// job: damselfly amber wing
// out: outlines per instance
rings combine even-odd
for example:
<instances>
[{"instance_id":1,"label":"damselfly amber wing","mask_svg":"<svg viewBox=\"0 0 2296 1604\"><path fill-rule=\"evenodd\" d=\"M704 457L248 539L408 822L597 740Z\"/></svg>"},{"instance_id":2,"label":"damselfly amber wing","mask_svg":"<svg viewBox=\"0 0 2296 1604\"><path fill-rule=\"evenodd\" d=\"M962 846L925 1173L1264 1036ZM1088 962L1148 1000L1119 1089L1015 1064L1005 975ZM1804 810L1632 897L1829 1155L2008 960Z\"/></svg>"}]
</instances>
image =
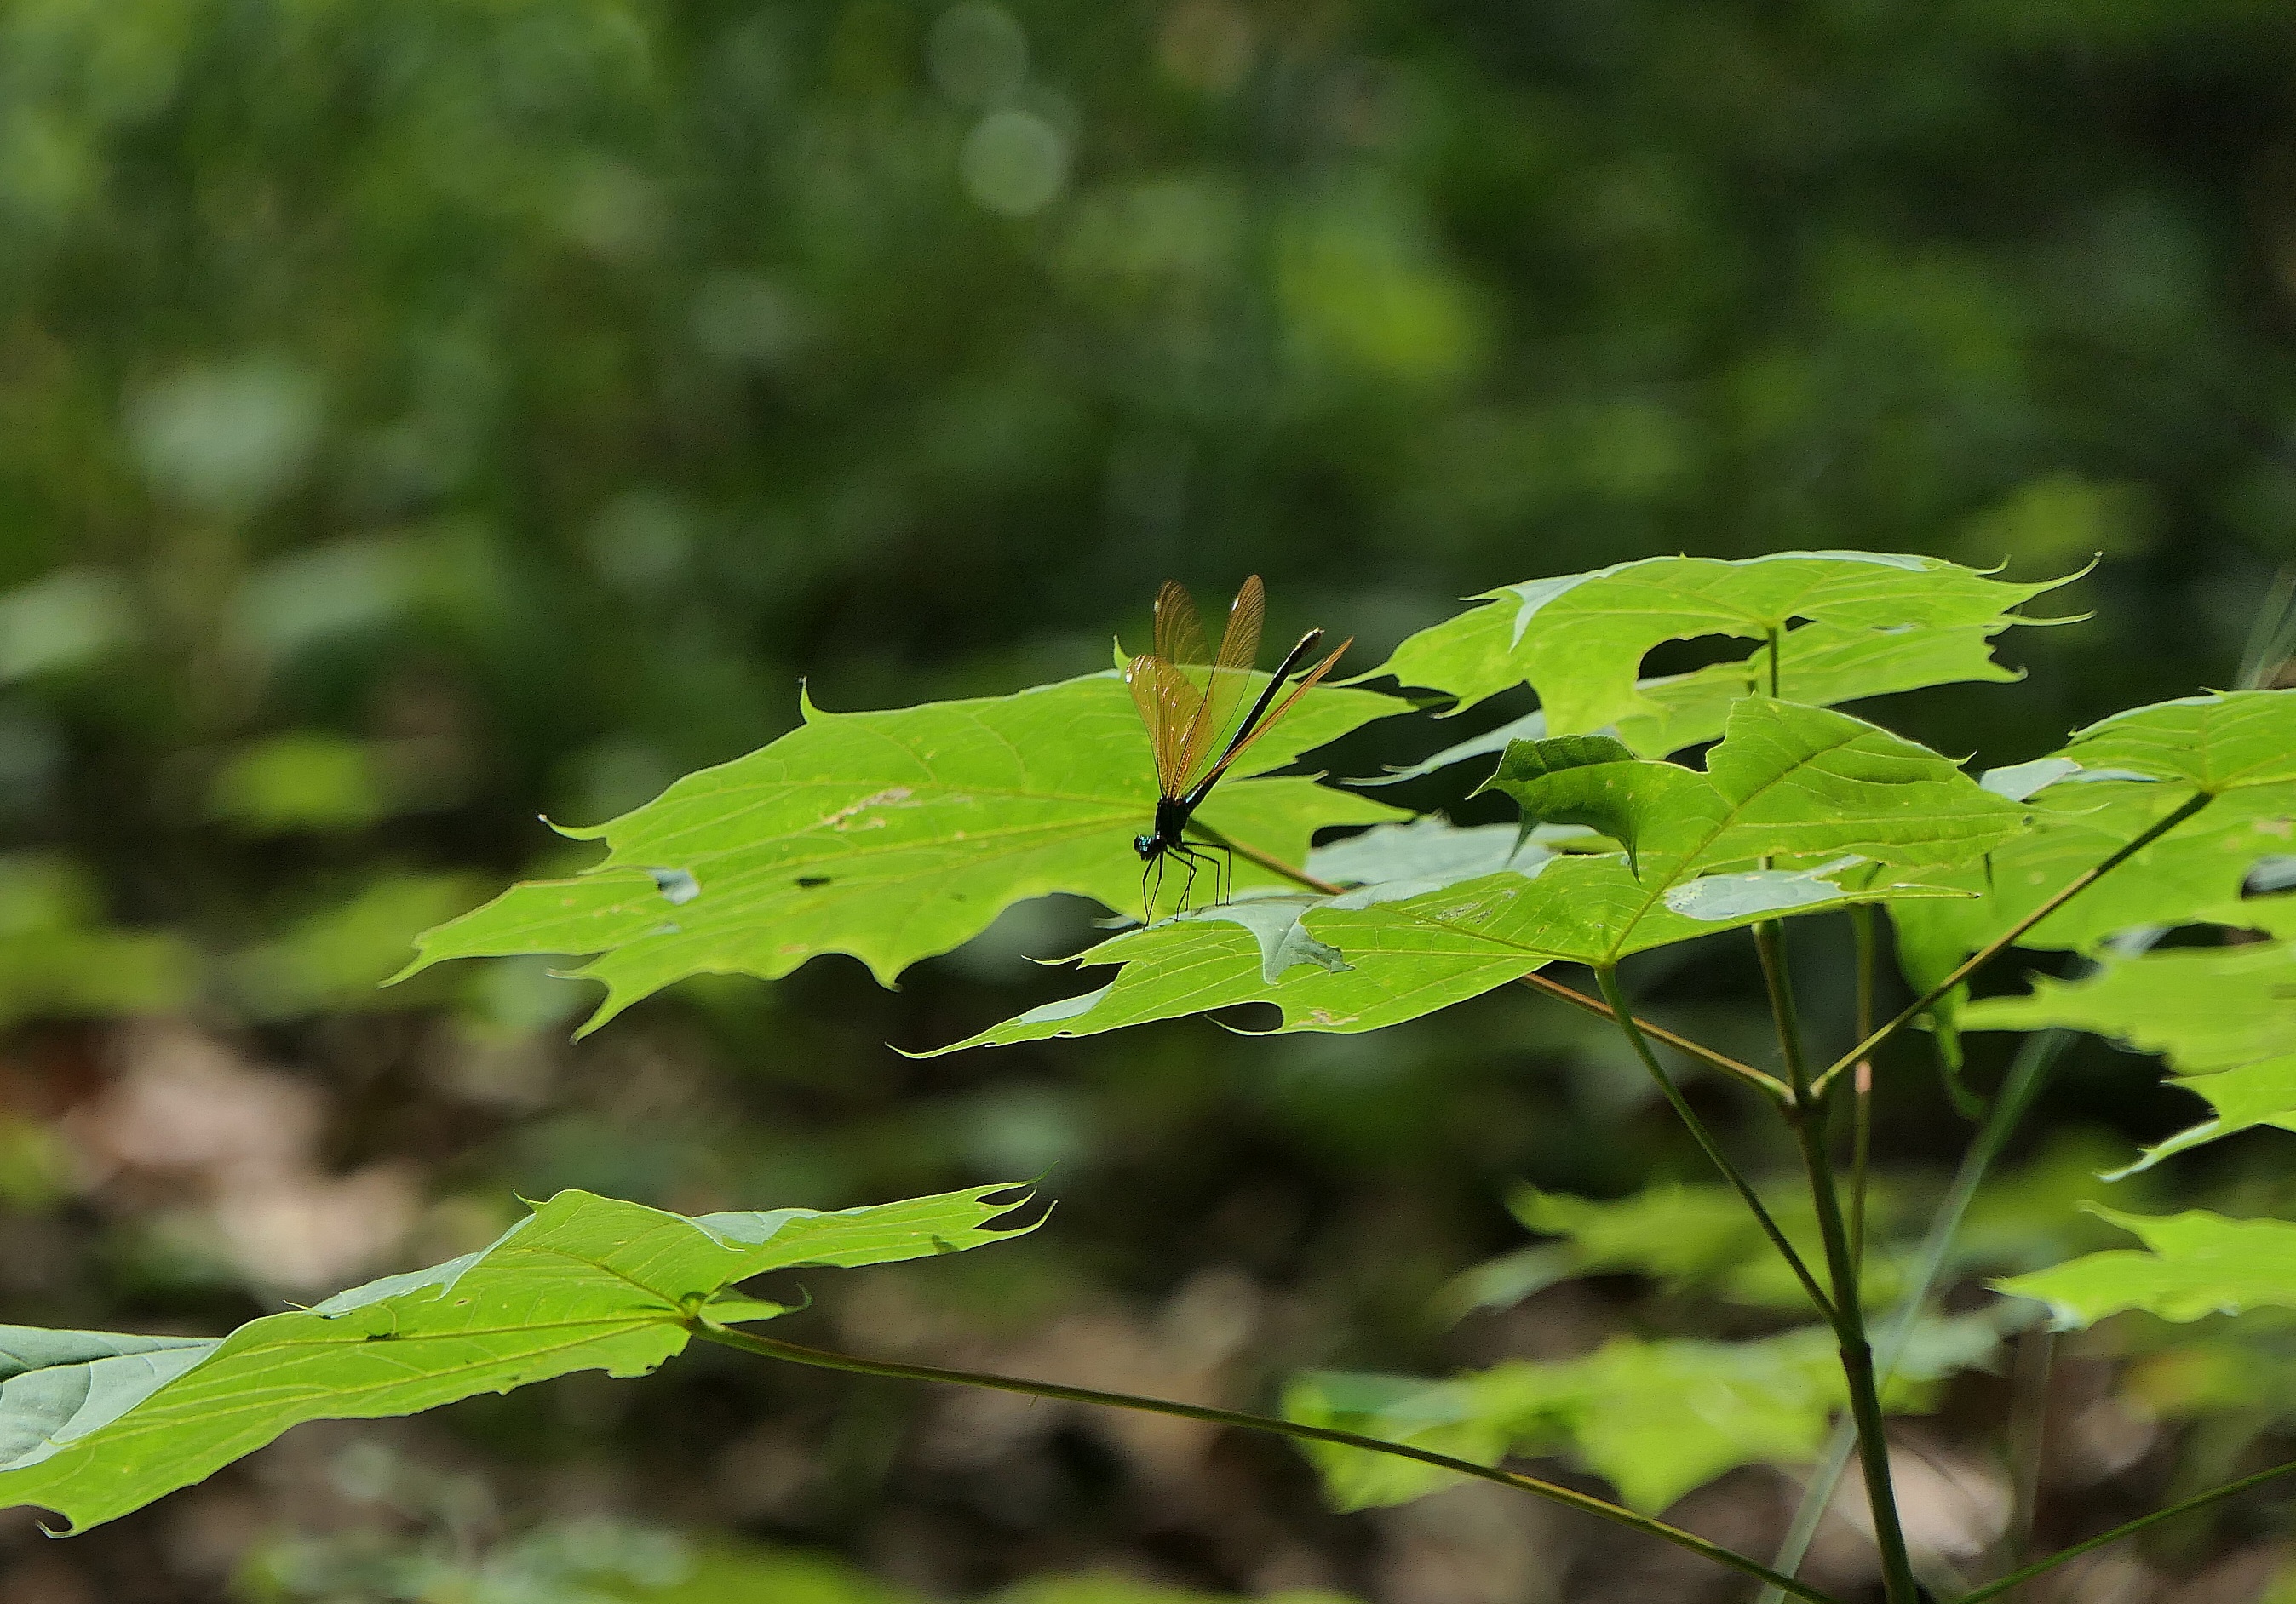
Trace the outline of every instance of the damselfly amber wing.
<instances>
[{"instance_id":1,"label":"damselfly amber wing","mask_svg":"<svg viewBox=\"0 0 2296 1604\"><path fill-rule=\"evenodd\" d=\"M1259 576L1249 576L1232 603L1218 654L1208 668L1202 700L1185 737L1179 768L1182 792L1200 781L1212 754L1218 751L1243 699L1255 662L1265 611L1264 588Z\"/></svg>"},{"instance_id":2,"label":"damselfly amber wing","mask_svg":"<svg viewBox=\"0 0 2296 1604\"><path fill-rule=\"evenodd\" d=\"M1201 692L1177 666L1151 652L1133 657L1124 673L1150 738L1160 795L1179 795L1178 773L1185 732L1201 703Z\"/></svg>"},{"instance_id":3,"label":"damselfly amber wing","mask_svg":"<svg viewBox=\"0 0 2296 1604\"><path fill-rule=\"evenodd\" d=\"M1232 604L1218 658L1208 662L1205 640L1192 598L1177 582L1167 582L1157 597L1153 651L1133 658L1125 675L1150 737L1160 794L1173 798L1182 795L1195 782L1233 718L1248 686L1264 615L1264 588L1258 576L1249 577Z\"/></svg>"},{"instance_id":4,"label":"damselfly amber wing","mask_svg":"<svg viewBox=\"0 0 2296 1604\"><path fill-rule=\"evenodd\" d=\"M1344 641L1297 681L1290 692L1250 729L1242 731L1203 778L1205 782L1224 773L1230 765L1282 719L1310 688L1326 676L1352 642L1352 637Z\"/></svg>"},{"instance_id":5,"label":"damselfly amber wing","mask_svg":"<svg viewBox=\"0 0 2296 1604\"><path fill-rule=\"evenodd\" d=\"M1190 680L1179 664L1203 656L1203 638L1193 602L1184 586L1168 580L1158 594L1155 609L1153 651L1132 657L1124 674L1149 736L1160 795L1177 796L1186 735L1201 708L1202 688Z\"/></svg>"},{"instance_id":6,"label":"damselfly amber wing","mask_svg":"<svg viewBox=\"0 0 2296 1604\"><path fill-rule=\"evenodd\" d=\"M1168 579L1160 589L1154 610L1153 654L1174 665L1202 664L1207 661L1206 641L1192 596L1179 582Z\"/></svg>"},{"instance_id":7,"label":"damselfly amber wing","mask_svg":"<svg viewBox=\"0 0 2296 1604\"><path fill-rule=\"evenodd\" d=\"M1259 577L1248 577L1230 608L1218 659L1197 668L1204 638L1192 602L1181 586L1168 582L1157 597L1155 651L1132 658L1124 673L1151 739L1160 792L1151 829L1135 838L1133 847L1144 863L1143 921L1152 921L1167 865L1177 862L1187 871L1178 904L1185 912L1200 869L1211 865L1216 899L1232 848L1214 833L1209 848L1188 839L1193 816L1225 771L1328 674L1350 642L1345 642L1304 674L1277 704L1287 681L1320 643L1324 631L1312 628L1291 649L1239 722L1235 714L1250 684L1265 611L1264 590Z\"/></svg>"}]
</instances>

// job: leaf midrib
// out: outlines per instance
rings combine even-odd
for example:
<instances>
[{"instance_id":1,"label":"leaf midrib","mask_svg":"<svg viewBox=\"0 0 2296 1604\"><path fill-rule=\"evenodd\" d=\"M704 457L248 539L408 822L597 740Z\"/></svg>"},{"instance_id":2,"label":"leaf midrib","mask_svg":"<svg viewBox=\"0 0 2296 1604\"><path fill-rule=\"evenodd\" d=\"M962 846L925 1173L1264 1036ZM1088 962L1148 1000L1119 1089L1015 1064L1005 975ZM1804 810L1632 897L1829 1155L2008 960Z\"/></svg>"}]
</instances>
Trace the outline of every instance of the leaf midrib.
<instances>
[{"instance_id":1,"label":"leaf midrib","mask_svg":"<svg viewBox=\"0 0 2296 1604\"><path fill-rule=\"evenodd\" d=\"M1052 791L991 787L957 787L931 782L911 788L912 797L922 791L939 793L927 802L903 801L888 806L915 808L948 806L954 798L980 799L988 806L1015 806L1050 803L1099 808L1096 814L1054 822L966 832L965 842L1041 831L1098 829L1135 817L1153 807L1157 799L1152 783L1140 793L1117 797L1106 794L1078 795ZM800 840L824 829L822 819L795 829L748 838L739 843L685 854L673 850L683 839L696 832L723 831L730 815L719 815L709 823L620 842L606 836L612 855L586 873L646 866L636 860L659 855L681 856L693 863L767 850L779 844ZM841 793L856 790L855 782L791 782L791 788L832 789ZM1308 776L1257 775L1239 778L1231 783L1238 789L1276 780L1312 778ZM902 843L903 848L958 843L945 836ZM777 860L791 863L821 862L849 855ZM772 798L742 805L742 811L770 805Z\"/></svg>"},{"instance_id":2,"label":"leaf midrib","mask_svg":"<svg viewBox=\"0 0 2296 1604\"><path fill-rule=\"evenodd\" d=\"M1603 956L1615 962L1630 935L1656 904L1739 818L1751 802L1805 767L1822 754L1835 751L1862 738L1865 732L1853 730L1799 757L1735 803L1729 805L1709 771L1697 776L1718 799L1726 801L1727 810L1724 817L1699 841L1695 848L1681 856L1673 875L1653 887L1606 948Z\"/></svg>"},{"instance_id":3,"label":"leaf midrib","mask_svg":"<svg viewBox=\"0 0 2296 1604\"><path fill-rule=\"evenodd\" d=\"M95 1434L59 1445L59 1456L90 1444L99 1434L107 1442L181 1429L168 1416L193 1406L204 1421L275 1408L281 1401L314 1397L363 1397L427 1379L447 1379L455 1372L435 1371L345 1386L221 1387L210 1377L204 1387L184 1387L184 1392L210 1394L192 1405L166 1397L208 1366L209 1360L161 1388ZM585 1333L565 1341L527 1348L503 1356L501 1363L563 1353L597 1340L600 1334L676 1323L675 1310L666 1306L658 1312L541 1322L531 1324L420 1333L376 1341L366 1337L325 1339L306 1337L250 1345L234 1354L308 1351L311 1357L327 1349L402 1349L421 1344L565 1331Z\"/></svg>"}]
</instances>

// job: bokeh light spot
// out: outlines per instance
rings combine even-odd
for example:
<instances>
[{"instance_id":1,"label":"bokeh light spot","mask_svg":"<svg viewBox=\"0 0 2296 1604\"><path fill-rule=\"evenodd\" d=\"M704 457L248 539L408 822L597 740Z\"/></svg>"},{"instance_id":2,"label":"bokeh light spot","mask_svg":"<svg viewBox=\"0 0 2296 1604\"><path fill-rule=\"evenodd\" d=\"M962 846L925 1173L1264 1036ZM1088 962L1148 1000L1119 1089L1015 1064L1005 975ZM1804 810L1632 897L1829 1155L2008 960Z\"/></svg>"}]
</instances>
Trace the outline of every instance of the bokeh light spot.
<instances>
[{"instance_id":1,"label":"bokeh light spot","mask_svg":"<svg viewBox=\"0 0 2296 1604\"><path fill-rule=\"evenodd\" d=\"M1067 184L1070 157L1068 142L1052 124L1032 112L1005 109L985 117L966 140L960 158L960 171L967 191L984 208L1008 217L1024 217L1041 210L1057 198Z\"/></svg>"}]
</instances>

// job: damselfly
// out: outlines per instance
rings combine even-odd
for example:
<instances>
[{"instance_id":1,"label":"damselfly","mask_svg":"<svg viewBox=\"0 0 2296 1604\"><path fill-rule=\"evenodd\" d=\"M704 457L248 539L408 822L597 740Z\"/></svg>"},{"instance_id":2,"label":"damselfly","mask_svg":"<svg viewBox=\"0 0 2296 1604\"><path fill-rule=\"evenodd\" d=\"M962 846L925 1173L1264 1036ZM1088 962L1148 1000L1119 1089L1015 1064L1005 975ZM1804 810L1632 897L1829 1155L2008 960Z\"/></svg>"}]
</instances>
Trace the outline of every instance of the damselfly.
<instances>
[{"instance_id":1,"label":"damselfly","mask_svg":"<svg viewBox=\"0 0 2296 1604\"><path fill-rule=\"evenodd\" d=\"M1307 690L1328 674L1352 640L1342 643L1302 675L1279 705L1275 695L1320 644L1324 631L1311 628L1291 650L1240 723L1230 724L1250 680L1265 611L1264 587L1256 574L1246 580L1232 604L1218 657L1207 658L1206 640L1191 597L1177 581L1165 583L1155 603L1154 650L1132 658L1124 673L1151 739L1160 795L1151 831L1136 838L1134 847L1144 862L1144 916L1152 920L1167 859L1179 859L1189 872L1178 904L1185 910L1200 865L1213 865L1215 901L1220 896L1219 861L1185 838L1193 815L1218 780L1242 753L1287 714Z\"/></svg>"}]
</instances>

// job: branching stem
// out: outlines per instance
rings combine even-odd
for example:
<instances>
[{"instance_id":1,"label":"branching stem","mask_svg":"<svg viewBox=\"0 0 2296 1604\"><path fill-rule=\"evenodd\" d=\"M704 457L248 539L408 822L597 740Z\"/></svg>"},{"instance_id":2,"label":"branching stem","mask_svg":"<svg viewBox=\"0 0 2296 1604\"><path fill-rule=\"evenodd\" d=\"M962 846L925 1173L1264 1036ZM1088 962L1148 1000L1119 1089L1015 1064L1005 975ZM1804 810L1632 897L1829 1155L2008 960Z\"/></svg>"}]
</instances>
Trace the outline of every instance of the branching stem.
<instances>
[{"instance_id":1,"label":"branching stem","mask_svg":"<svg viewBox=\"0 0 2296 1604\"><path fill-rule=\"evenodd\" d=\"M1406 1444L1273 1417L1142 1395L1111 1392L983 1372L871 1359L797 1345L719 1325L697 1316L686 1327L695 1337L747 1353L832 1371L876 1378L964 1386L1095 1406L1163 1414L1211 1424L1398 1456L1534 1494L1668 1543L1816 1604L1841 1604L1833 1595L1768 1569L1759 1562L1692 1533L1567 1486Z\"/></svg>"},{"instance_id":2,"label":"branching stem","mask_svg":"<svg viewBox=\"0 0 2296 1604\"><path fill-rule=\"evenodd\" d=\"M1766 921L1753 929L1781 1049L1797 1099L1789 1117L1804 1163L1829 1269L1834 1327L1882 1573L1884 1594L1890 1604L1918 1604L1919 1592L1896 1505L1885 1428L1871 1344L1865 1330L1860 1281L1825 1142L1826 1105L1811 1088L1788 961L1778 923Z\"/></svg>"},{"instance_id":3,"label":"branching stem","mask_svg":"<svg viewBox=\"0 0 2296 1604\"><path fill-rule=\"evenodd\" d=\"M1940 1203L1932 1213L1908 1281L1882 1337L1876 1368L1884 1379L1894 1371L1948 1264L1954 1241L1979 1190L2044 1087L2049 1073L2073 1038L2073 1032L2058 1027L2026 1038ZM1856 1444L1855 1423L1846 1420L1836 1428L1773 1563L1780 1570L1794 1571L1806 1554ZM1773 1587L1764 1589L1756 1604L1781 1604L1784 1595ZM2147 936L2124 948L2124 956L2144 950L2152 939Z\"/></svg>"},{"instance_id":4,"label":"branching stem","mask_svg":"<svg viewBox=\"0 0 2296 1604\"><path fill-rule=\"evenodd\" d=\"M1871 1147L1873 1075L1870 1059L1860 1059L1856 1065L1852 1085L1852 1138L1849 1230L1851 1257L1862 1276L1866 1257L1868 1184ZM1861 1040L1872 1032L1877 958L1877 945L1874 909L1868 904L1850 909L1856 947L1857 970L1854 1030Z\"/></svg>"},{"instance_id":5,"label":"branching stem","mask_svg":"<svg viewBox=\"0 0 2296 1604\"><path fill-rule=\"evenodd\" d=\"M1776 1077L1637 1016L1632 1023L1646 1036L1747 1084L1783 1106L1791 1100L1791 1088ZM1616 1017L1610 1004L1536 970L1519 977L1517 982L1603 1019L1615 1022Z\"/></svg>"},{"instance_id":6,"label":"branching stem","mask_svg":"<svg viewBox=\"0 0 2296 1604\"><path fill-rule=\"evenodd\" d=\"M1672 1107L1715 1166L1735 1190L1800 1283L1815 1306L1831 1324L1837 1320L1833 1306L1800 1253L1794 1248L1756 1191L1723 1150L1710 1131L1657 1060L1617 980L1614 969L1597 969L1597 979L1615 1021Z\"/></svg>"}]
</instances>

